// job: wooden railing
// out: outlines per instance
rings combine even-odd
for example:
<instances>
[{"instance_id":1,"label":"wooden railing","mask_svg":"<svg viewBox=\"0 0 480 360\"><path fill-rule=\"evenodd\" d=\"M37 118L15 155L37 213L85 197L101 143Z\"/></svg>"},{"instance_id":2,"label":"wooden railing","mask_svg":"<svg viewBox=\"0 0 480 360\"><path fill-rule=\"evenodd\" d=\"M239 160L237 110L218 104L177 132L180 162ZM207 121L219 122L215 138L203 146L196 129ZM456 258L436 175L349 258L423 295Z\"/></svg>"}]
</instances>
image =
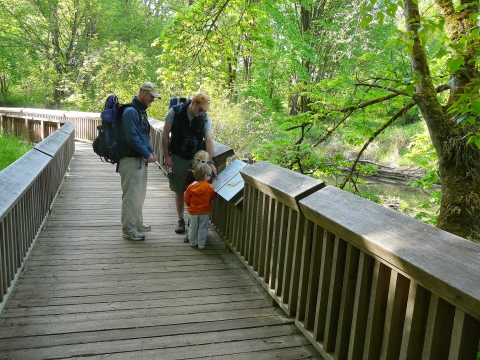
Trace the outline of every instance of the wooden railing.
<instances>
[{"instance_id":1,"label":"wooden railing","mask_svg":"<svg viewBox=\"0 0 480 360\"><path fill-rule=\"evenodd\" d=\"M480 245L473 243L331 186L326 186L321 182L265 162L260 162L246 167L241 173L245 183L243 200L231 204L218 197L215 201L212 220L227 244L287 315L295 317L297 326L326 359L426 359L437 360L476 359L480 335Z\"/></svg>"},{"instance_id":2,"label":"wooden railing","mask_svg":"<svg viewBox=\"0 0 480 360\"><path fill-rule=\"evenodd\" d=\"M66 123L59 129L39 143L25 155L0 172L0 312L4 305L41 230L61 185L74 151L75 126L70 123Z\"/></svg>"},{"instance_id":3,"label":"wooden railing","mask_svg":"<svg viewBox=\"0 0 480 360\"><path fill-rule=\"evenodd\" d=\"M98 134L97 127L102 121L99 113L93 113L69 111L39 109L23 108L4 108L0 107L0 128L18 136L24 136L29 140L35 143L41 141L54 132L63 124L68 122L76 125L75 140L92 142ZM164 122L150 118L149 120L151 127L150 135L153 147L157 156L159 167L165 171L163 164L162 134ZM217 168L220 172L226 165L227 159L235 153L232 149L222 144L215 142L215 149L214 158L217 165Z\"/></svg>"},{"instance_id":4,"label":"wooden railing","mask_svg":"<svg viewBox=\"0 0 480 360\"><path fill-rule=\"evenodd\" d=\"M84 141L93 141L97 134L97 126L101 124L101 119L98 113L92 113L68 111L22 108L4 108L0 107L0 128L4 130L19 136L23 135L29 140L36 143L44 139L58 129L63 124L69 122L76 125L75 140Z\"/></svg>"}]
</instances>

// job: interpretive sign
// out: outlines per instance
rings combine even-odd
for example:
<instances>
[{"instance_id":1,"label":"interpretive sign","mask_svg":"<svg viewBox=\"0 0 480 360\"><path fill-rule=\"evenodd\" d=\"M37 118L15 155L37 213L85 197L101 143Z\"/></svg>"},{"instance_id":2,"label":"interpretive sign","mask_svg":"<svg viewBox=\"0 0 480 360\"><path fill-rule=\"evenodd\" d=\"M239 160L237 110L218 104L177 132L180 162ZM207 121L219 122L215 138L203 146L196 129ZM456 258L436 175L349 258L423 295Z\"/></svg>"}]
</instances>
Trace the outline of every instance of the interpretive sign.
<instances>
[{"instance_id":1,"label":"interpretive sign","mask_svg":"<svg viewBox=\"0 0 480 360\"><path fill-rule=\"evenodd\" d=\"M228 201L232 200L233 198L243 190L244 184L243 178L241 176L240 171L249 165L239 160L234 160L231 164L224 169L214 180L211 184L214 186L215 192L223 198Z\"/></svg>"}]
</instances>

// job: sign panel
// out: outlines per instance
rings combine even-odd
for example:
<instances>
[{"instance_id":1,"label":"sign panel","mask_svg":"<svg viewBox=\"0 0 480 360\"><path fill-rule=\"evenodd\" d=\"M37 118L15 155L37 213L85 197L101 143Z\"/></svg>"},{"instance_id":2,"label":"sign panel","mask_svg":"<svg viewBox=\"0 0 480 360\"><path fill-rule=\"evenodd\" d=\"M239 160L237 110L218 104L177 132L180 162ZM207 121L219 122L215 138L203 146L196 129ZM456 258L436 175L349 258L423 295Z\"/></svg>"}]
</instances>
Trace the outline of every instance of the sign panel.
<instances>
[{"instance_id":1,"label":"sign panel","mask_svg":"<svg viewBox=\"0 0 480 360\"><path fill-rule=\"evenodd\" d=\"M243 190L244 184L243 179L240 174L240 171L248 165L240 160L235 160L227 167L216 177L212 183L216 192L223 198L228 201L232 199Z\"/></svg>"}]
</instances>

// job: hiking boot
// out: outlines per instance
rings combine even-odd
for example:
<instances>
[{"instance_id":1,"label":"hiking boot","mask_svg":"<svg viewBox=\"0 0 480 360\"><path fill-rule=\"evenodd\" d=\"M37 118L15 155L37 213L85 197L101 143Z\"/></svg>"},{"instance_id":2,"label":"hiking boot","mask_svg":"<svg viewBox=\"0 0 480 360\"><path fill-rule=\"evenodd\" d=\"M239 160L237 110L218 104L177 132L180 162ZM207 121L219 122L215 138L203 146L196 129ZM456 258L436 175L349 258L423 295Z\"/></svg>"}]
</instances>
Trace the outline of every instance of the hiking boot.
<instances>
[{"instance_id":1,"label":"hiking boot","mask_svg":"<svg viewBox=\"0 0 480 360\"><path fill-rule=\"evenodd\" d=\"M178 219L178 224L175 230L176 233L179 234L183 234L185 231L185 221L184 219L180 219L179 221Z\"/></svg>"},{"instance_id":2,"label":"hiking boot","mask_svg":"<svg viewBox=\"0 0 480 360\"><path fill-rule=\"evenodd\" d=\"M151 225L149 225L143 224L142 226L137 229L140 231L150 231L151 229Z\"/></svg>"},{"instance_id":3,"label":"hiking boot","mask_svg":"<svg viewBox=\"0 0 480 360\"><path fill-rule=\"evenodd\" d=\"M138 241L141 240L145 240L145 235L142 234L138 232L136 228L133 228L128 231L123 233L123 237L127 239L132 240Z\"/></svg>"}]
</instances>

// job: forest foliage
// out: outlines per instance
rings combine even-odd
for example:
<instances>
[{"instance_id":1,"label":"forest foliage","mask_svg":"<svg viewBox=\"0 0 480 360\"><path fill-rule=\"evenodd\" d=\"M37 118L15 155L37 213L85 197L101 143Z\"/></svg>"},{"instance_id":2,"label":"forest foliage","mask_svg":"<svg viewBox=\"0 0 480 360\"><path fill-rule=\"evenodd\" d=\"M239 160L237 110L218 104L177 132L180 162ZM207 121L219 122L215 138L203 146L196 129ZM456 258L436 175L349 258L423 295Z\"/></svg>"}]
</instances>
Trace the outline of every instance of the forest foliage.
<instances>
[{"instance_id":1,"label":"forest foliage","mask_svg":"<svg viewBox=\"0 0 480 360\"><path fill-rule=\"evenodd\" d=\"M216 140L233 148L240 159L263 160L318 178L337 179L336 185L357 193L362 174L376 174L382 164L416 166L424 176L412 179L411 184L431 192L431 200L425 203L441 202L440 191L428 190L437 183L445 194L445 175L439 142L449 142L448 137L437 139L430 110L436 106L457 126L454 130L465 149L480 148L480 96L478 32L478 1L411 1L371 0L360 2L341 0L264 0L203 0L199 1L117 0L0 0L0 105L99 111L107 95L115 91L122 102L128 102L143 81L153 81L159 86L163 98L152 105L148 115L160 119L165 116L170 96L190 95L199 90L208 92L212 99L213 134ZM436 101L425 101L423 80L426 76L436 89ZM452 230L447 223L442 228L472 239L479 239L478 227L465 232ZM417 70L416 53L424 50L428 75ZM452 4L450 11L462 18L461 31L453 30L454 22L443 4ZM480 208L478 184L474 182L471 201L475 210ZM480 173L480 166L473 160L469 171ZM455 92L451 87L458 83L463 90ZM416 8L419 16L415 19L410 11ZM468 220L475 219L464 212L462 216ZM424 212L425 220L436 222ZM443 212L449 204L440 204Z\"/></svg>"}]
</instances>

